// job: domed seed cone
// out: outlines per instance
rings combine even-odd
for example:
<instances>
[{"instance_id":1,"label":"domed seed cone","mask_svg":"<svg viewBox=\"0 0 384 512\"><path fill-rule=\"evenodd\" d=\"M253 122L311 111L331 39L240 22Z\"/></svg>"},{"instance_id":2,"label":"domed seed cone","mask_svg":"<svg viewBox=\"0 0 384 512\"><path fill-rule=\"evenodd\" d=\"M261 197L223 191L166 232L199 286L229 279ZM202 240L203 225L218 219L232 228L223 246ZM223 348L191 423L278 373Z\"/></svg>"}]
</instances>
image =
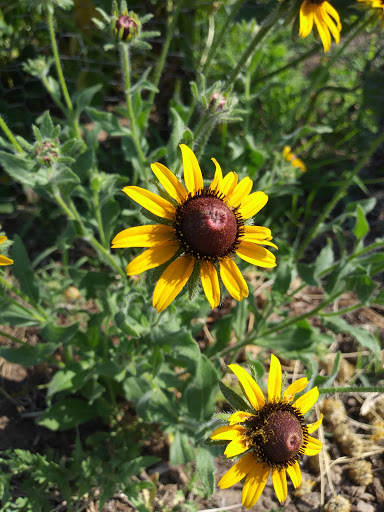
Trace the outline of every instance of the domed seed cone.
<instances>
[{"instance_id":1,"label":"domed seed cone","mask_svg":"<svg viewBox=\"0 0 384 512\"><path fill-rule=\"evenodd\" d=\"M263 449L265 457L272 463L283 463L295 457L299 452L302 443L303 437L302 427L298 419L291 413L287 411L278 411L271 414L263 427L263 431L265 435L266 442L264 444Z\"/></svg>"},{"instance_id":2,"label":"domed seed cone","mask_svg":"<svg viewBox=\"0 0 384 512\"><path fill-rule=\"evenodd\" d=\"M234 212L217 197L208 195L206 196L197 196L190 199L184 204L178 217L177 230L182 242L186 248L201 258L214 258L223 257L230 253L237 239L238 233L238 223Z\"/></svg>"},{"instance_id":3,"label":"domed seed cone","mask_svg":"<svg viewBox=\"0 0 384 512\"><path fill-rule=\"evenodd\" d=\"M123 28L122 39L126 40L133 34L137 31L137 24L130 16L126 15L121 15L116 21L116 23L115 27L119 34L121 28Z\"/></svg>"}]
</instances>

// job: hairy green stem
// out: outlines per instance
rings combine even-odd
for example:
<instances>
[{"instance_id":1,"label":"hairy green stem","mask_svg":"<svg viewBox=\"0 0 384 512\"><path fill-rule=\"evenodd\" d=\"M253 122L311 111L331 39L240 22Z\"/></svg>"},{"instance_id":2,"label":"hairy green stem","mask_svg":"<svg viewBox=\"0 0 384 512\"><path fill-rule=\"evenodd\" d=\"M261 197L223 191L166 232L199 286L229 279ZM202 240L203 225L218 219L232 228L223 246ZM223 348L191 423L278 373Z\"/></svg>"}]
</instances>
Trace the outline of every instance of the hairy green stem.
<instances>
[{"instance_id":1,"label":"hairy green stem","mask_svg":"<svg viewBox=\"0 0 384 512\"><path fill-rule=\"evenodd\" d=\"M316 235L319 227L328 216L339 201L343 196L348 188L352 183L354 178L367 163L372 155L384 140L384 133L380 133L376 138L372 144L351 172L346 180L339 188L339 189L332 199L325 208L307 237L302 244L296 255L296 261L298 261L309 244Z\"/></svg>"},{"instance_id":2,"label":"hairy green stem","mask_svg":"<svg viewBox=\"0 0 384 512\"><path fill-rule=\"evenodd\" d=\"M100 239L102 244L106 249L107 247L107 243L106 239L103 225L102 220L100 208L99 196L97 192L94 192L93 197L94 201L94 206L95 214L99 230Z\"/></svg>"},{"instance_id":3,"label":"hairy green stem","mask_svg":"<svg viewBox=\"0 0 384 512\"><path fill-rule=\"evenodd\" d=\"M146 160L141 147L133 107L131 93L131 72L129 56L129 49L128 44L120 41L119 47L121 56L124 81L125 94L126 98L128 117L129 118L132 137L139 159L143 174L145 187L148 187L148 174L146 166Z\"/></svg>"},{"instance_id":4,"label":"hairy green stem","mask_svg":"<svg viewBox=\"0 0 384 512\"><path fill-rule=\"evenodd\" d=\"M183 2L183 0L177 0L176 7L173 13L172 18L167 31L161 55L157 65L155 75L153 81L153 85L157 88L159 84L165 63L169 48L175 28ZM144 126L146 129L151 109L153 105L156 92L152 90L150 94L148 102L150 106L149 105L148 111L145 117Z\"/></svg>"},{"instance_id":5,"label":"hairy green stem","mask_svg":"<svg viewBox=\"0 0 384 512\"><path fill-rule=\"evenodd\" d=\"M208 120L204 128L205 128L204 132L202 133L195 146L194 149L197 159L200 159L201 156L207 143L212 132L216 124L216 122L215 118L211 119L208 119Z\"/></svg>"},{"instance_id":6,"label":"hairy green stem","mask_svg":"<svg viewBox=\"0 0 384 512\"><path fill-rule=\"evenodd\" d=\"M8 127L1 115L0 117L0 126L3 131L18 153L23 153L25 152L18 142L17 141L15 137L11 131Z\"/></svg>"},{"instance_id":7,"label":"hairy green stem","mask_svg":"<svg viewBox=\"0 0 384 512\"><path fill-rule=\"evenodd\" d=\"M360 393L384 393L384 386L347 386L345 387L318 388L320 395L326 394L345 393L361 394Z\"/></svg>"},{"instance_id":8,"label":"hairy green stem","mask_svg":"<svg viewBox=\"0 0 384 512\"><path fill-rule=\"evenodd\" d=\"M66 116L69 117L68 114L67 110L63 103L61 101L56 95L52 94L52 92L50 89L49 83L46 76L44 76L44 75L40 77L43 84L48 93L50 94L53 100Z\"/></svg>"}]
</instances>

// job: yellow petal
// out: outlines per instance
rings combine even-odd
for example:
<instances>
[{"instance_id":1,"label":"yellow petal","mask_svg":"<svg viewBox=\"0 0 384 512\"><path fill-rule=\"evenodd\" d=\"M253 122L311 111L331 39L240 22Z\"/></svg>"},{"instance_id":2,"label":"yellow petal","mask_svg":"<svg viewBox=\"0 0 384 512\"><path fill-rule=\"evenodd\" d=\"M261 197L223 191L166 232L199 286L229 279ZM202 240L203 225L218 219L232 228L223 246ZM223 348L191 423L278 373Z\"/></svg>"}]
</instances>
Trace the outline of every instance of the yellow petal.
<instances>
[{"instance_id":1,"label":"yellow petal","mask_svg":"<svg viewBox=\"0 0 384 512\"><path fill-rule=\"evenodd\" d=\"M268 239L271 235L271 230L268 228L261 226L244 226L242 239L243 241L256 242L256 243L262 240Z\"/></svg>"},{"instance_id":2,"label":"yellow petal","mask_svg":"<svg viewBox=\"0 0 384 512\"><path fill-rule=\"evenodd\" d=\"M168 266L161 276L155 288L153 296L153 306L157 309L157 313L163 311L175 298L180 292L187 282L192 272L194 265L194 259L190 256L184 256L177 259Z\"/></svg>"},{"instance_id":3,"label":"yellow petal","mask_svg":"<svg viewBox=\"0 0 384 512\"><path fill-rule=\"evenodd\" d=\"M300 25L299 34L302 38L306 38L310 33L312 31L314 18L314 6L310 1L306 0L301 4L300 11Z\"/></svg>"},{"instance_id":4,"label":"yellow petal","mask_svg":"<svg viewBox=\"0 0 384 512\"><path fill-rule=\"evenodd\" d=\"M265 399L263 394L259 386L246 370L240 366L236 364L232 364L228 366L231 370L237 377L239 380L243 390L250 403L255 410L258 410L263 407L265 403Z\"/></svg>"},{"instance_id":5,"label":"yellow petal","mask_svg":"<svg viewBox=\"0 0 384 512\"><path fill-rule=\"evenodd\" d=\"M286 473L285 469L281 469L281 470L274 469L272 472L272 480L275 492L278 499L281 502L285 501L287 497L287 484Z\"/></svg>"},{"instance_id":6,"label":"yellow petal","mask_svg":"<svg viewBox=\"0 0 384 512\"><path fill-rule=\"evenodd\" d=\"M247 453L219 480L218 485L221 489L225 489L230 487L242 480L253 467L255 463L255 456L251 453Z\"/></svg>"},{"instance_id":7,"label":"yellow petal","mask_svg":"<svg viewBox=\"0 0 384 512\"><path fill-rule=\"evenodd\" d=\"M308 383L308 379L304 377L297 380L288 386L288 387L284 393L283 398L284 399L289 402L293 400L296 393L298 393L305 389Z\"/></svg>"},{"instance_id":8,"label":"yellow petal","mask_svg":"<svg viewBox=\"0 0 384 512\"><path fill-rule=\"evenodd\" d=\"M248 450L249 447L248 440L243 438L241 439L236 439L230 442L227 447L224 453L227 458L229 458L237 456L243 453Z\"/></svg>"},{"instance_id":9,"label":"yellow petal","mask_svg":"<svg viewBox=\"0 0 384 512\"><path fill-rule=\"evenodd\" d=\"M218 278L217 272L213 264L207 261L202 261L200 275L201 273L201 280L204 292L212 309L220 304L220 286Z\"/></svg>"},{"instance_id":10,"label":"yellow petal","mask_svg":"<svg viewBox=\"0 0 384 512\"><path fill-rule=\"evenodd\" d=\"M282 374L281 366L280 362L277 357L271 354L271 361L269 374L268 379L268 402L279 402L281 398Z\"/></svg>"},{"instance_id":11,"label":"yellow petal","mask_svg":"<svg viewBox=\"0 0 384 512\"><path fill-rule=\"evenodd\" d=\"M243 506L249 509L255 505L264 489L267 480L270 472L270 468L258 462L253 465L251 470L248 474L243 487L242 496L242 500Z\"/></svg>"},{"instance_id":12,"label":"yellow petal","mask_svg":"<svg viewBox=\"0 0 384 512\"><path fill-rule=\"evenodd\" d=\"M289 161L290 159L291 151L291 147L289 146L284 146L283 153L283 157L287 160Z\"/></svg>"},{"instance_id":13,"label":"yellow petal","mask_svg":"<svg viewBox=\"0 0 384 512\"><path fill-rule=\"evenodd\" d=\"M148 249L131 261L126 268L127 275L135 275L156 267L166 262L171 259L179 248L179 242L167 242Z\"/></svg>"},{"instance_id":14,"label":"yellow petal","mask_svg":"<svg viewBox=\"0 0 384 512\"><path fill-rule=\"evenodd\" d=\"M340 17L337 11L329 2L325 1L322 5L323 9L334 18L337 24L337 30L340 32L342 30L342 26L340 22ZM379 6L384 9L383 5ZM377 4L381 3L382 5L382 0Z\"/></svg>"},{"instance_id":15,"label":"yellow petal","mask_svg":"<svg viewBox=\"0 0 384 512\"><path fill-rule=\"evenodd\" d=\"M231 426L232 425L246 421L254 417L254 414L242 411L237 411L231 415L228 419L228 420Z\"/></svg>"},{"instance_id":16,"label":"yellow petal","mask_svg":"<svg viewBox=\"0 0 384 512\"><path fill-rule=\"evenodd\" d=\"M315 387L297 399L294 405L303 415L307 413L313 406L316 402L319 396L319 392L317 387Z\"/></svg>"},{"instance_id":17,"label":"yellow petal","mask_svg":"<svg viewBox=\"0 0 384 512\"><path fill-rule=\"evenodd\" d=\"M5 236L0 236L0 244L1 244L7 240L7 237Z\"/></svg>"},{"instance_id":18,"label":"yellow petal","mask_svg":"<svg viewBox=\"0 0 384 512\"><path fill-rule=\"evenodd\" d=\"M232 172L229 172L224 178L221 182L218 187L218 191L228 197L232 192L236 186L237 185L238 177L236 173Z\"/></svg>"},{"instance_id":19,"label":"yellow petal","mask_svg":"<svg viewBox=\"0 0 384 512\"><path fill-rule=\"evenodd\" d=\"M191 149L187 146L181 143L180 147L182 154L184 176L184 180L188 191L193 194L204 188L202 173L199 164L195 155Z\"/></svg>"},{"instance_id":20,"label":"yellow petal","mask_svg":"<svg viewBox=\"0 0 384 512\"><path fill-rule=\"evenodd\" d=\"M246 198L249 194L251 190L253 185L253 181L248 177L246 177L237 184L230 196L227 200L227 205L230 207L235 208L239 206Z\"/></svg>"},{"instance_id":21,"label":"yellow petal","mask_svg":"<svg viewBox=\"0 0 384 512\"><path fill-rule=\"evenodd\" d=\"M210 159L213 161L216 167L214 178L209 188L212 190L214 190L219 187L223 179L222 171L220 166L216 159L214 158Z\"/></svg>"},{"instance_id":22,"label":"yellow petal","mask_svg":"<svg viewBox=\"0 0 384 512\"><path fill-rule=\"evenodd\" d=\"M318 440L314 438L311 436L307 436L307 443L304 449L304 454L311 456L317 455L321 450L322 448L322 443Z\"/></svg>"},{"instance_id":23,"label":"yellow petal","mask_svg":"<svg viewBox=\"0 0 384 512\"><path fill-rule=\"evenodd\" d=\"M248 296L249 293L247 285L239 269L235 263L230 258L226 258L220 262L220 275L223 283L227 290L234 299L239 301Z\"/></svg>"},{"instance_id":24,"label":"yellow petal","mask_svg":"<svg viewBox=\"0 0 384 512\"><path fill-rule=\"evenodd\" d=\"M321 414L320 419L313 423L307 425L308 433L312 433L316 431L318 429L322 422L323 418L323 414Z\"/></svg>"},{"instance_id":25,"label":"yellow petal","mask_svg":"<svg viewBox=\"0 0 384 512\"><path fill-rule=\"evenodd\" d=\"M256 243L259 245L266 245L276 248L274 249L278 249L277 245L267 240L258 240Z\"/></svg>"},{"instance_id":26,"label":"yellow petal","mask_svg":"<svg viewBox=\"0 0 384 512\"><path fill-rule=\"evenodd\" d=\"M155 194L154 193L142 188L134 186L127 186L122 189L129 197L148 210L155 215L165 219L173 220L175 215L175 209L170 202Z\"/></svg>"},{"instance_id":27,"label":"yellow petal","mask_svg":"<svg viewBox=\"0 0 384 512\"><path fill-rule=\"evenodd\" d=\"M13 264L14 262L13 260L5 256L1 255L0 256L0 266L3 266Z\"/></svg>"},{"instance_id":28,"label":"yellow petal","mask_svg":"<svg viewBox=\"0 0 384 512\"><path fill-rule=\"evenodd\" d=\"M289 466L288 466L286 470L295 488L298 488L301 484L301 473L298 461L296 460L293 465Z\"/></svg>"},{"instance_id":29,"label":"yellow petal","mask_svg":"<svg viewBox=\"0 0 384 512\"><path fill-rule=\"evenodd\" d=\"M321 6L322 10L322 16L329 30L333 36L337 45L340 41L340 33L331 17L329 15L324 5L324 4Z\"/></svg>"},{"instance_id":30,"label":"yellow petal","mask_svg":"<svg viewBox=\"0 0 384 512\"><path fill-rule=\"evenodd\" d=\"M245 220L253 216L261 210L265 205L268 201L268 196L263 192L259 191L249 195L241 205L240 209L238 210L243 219Z\"/></svg>"},{"instance_id":31,"label":"yellow petal","mask_svg":"<svg viewBox=\"0 0 384 512\"><path fill-rule=\"evenodd\" d=\"M117 234L112 241L112 248L144 247L150 247L161 244L171 240L174 236L174 229L170 226L163 225L159 224L160 225L146 225L125 229Z\"/></svg>"},{"instance_id":32,"label":"yellow petal","mask_svg":"<svg viewBox=\"0 0 384 512\"><path fill-rule=\"evenodd\" d=\"M247 430L245 427L238 425L232 425L227 426L223 426L216 429L209 437L213 440L229 440L231 441L237 439L242 439L243 435L245 434Z\"/></svg>"},{"instance_id":33,"label":"yellow petal","mask_svg":"<svg viewBox=\"0 0 384 512\"><path fill-rule=\"evenodd\" d=\"M323 44L324 50L325 53L329 51L331 44L331 38L329 30L322 15L322 11L318 8L320 7L318 5L314 13L314 20L321 39Z\"/></svg>"},{"instance_id":34,"label":"yellow petal","mask_svg":"<svg viewBox=\"0 0 384 512\"><path fill-rule=\"evenodd\" d=\"M271 268L276 266L276 259L274 255L268 250L256 244L251 242L241 241L236 253L239 257L248 262L261 267L266 268Z\"/></svg>"},{"instance_id":35,"label":"yellow petal","mask_svg":"<svg viewBox=\"0 0 384 512\"><path fill-rule=\"evenodd\" d=\"M177 178L167 167L162 164L157 162L151 165L151 169L158 179L165 190L172 198L181 203L185 200L188 194L184 186L180 182Z\"/></svg>"}]
</instances>

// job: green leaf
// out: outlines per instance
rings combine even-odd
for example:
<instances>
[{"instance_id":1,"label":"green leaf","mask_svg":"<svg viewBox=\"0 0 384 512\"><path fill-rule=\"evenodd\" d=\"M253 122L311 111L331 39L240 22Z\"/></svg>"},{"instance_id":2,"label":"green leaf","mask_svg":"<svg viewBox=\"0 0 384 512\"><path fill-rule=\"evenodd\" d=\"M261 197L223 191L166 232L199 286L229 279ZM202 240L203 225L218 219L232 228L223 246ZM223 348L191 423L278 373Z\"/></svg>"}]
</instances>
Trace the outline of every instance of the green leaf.
<instances>
[{"instance_id":1,"label":"green leaf","mask_svg":"<svg viewBox=\"0 0 384 512\"><path fill-rule=\"evenodd\" d=\"M215 402L217 387L217 374L212 364L203 353L199 358L195 375L193 379L189 384L183 395L183 402L185 402L187 406L189 415L200 421L204 421L210 418L214 412L215 408Z\"/></svg>"},{"instance_id":2,"label":"green leaf","mask_svg":"<svg viewBox=\"0 0 384 512\"><path fill-rule=\"evenodd\" d=\"M40 363L47 362L49 356L57 349L57 345L53 343L39 343L35 346L27 345L23 345L20 347L0 347L0 356L10 362L21 365L25 367L34 366Z\"/></svg>"},{"instance_id":3,"label":"green leaf","mask_svg":"<svg viewBox=\"0 0 384 512\"><path fill-rule=\"evenodd\" d=\"M365 217L363 210L360 205L357 206L356 215L356 223L353 232L358 241L359 240L363 239L368 232L369 230L369 225Z\"/></svg>"},{"instance_id":4,"label":"green leaf","mask_svg":"<svg viewBox=\"0 0 384 512\"><path fill-rule=\"evenodd\" d=\"M331 373L330 374L330 375L323 376L317 375L311 384L311 387L317 386L320 387L328 387L333 386L333 384L339 370L341 353L339 351L336 355Z\"/></svg>"},{"instance_id":5,"label":"green leaf","mask_svg":"<svg viewBox=\"0 0 384 512\"><path fill-rule=\"evenodd\" d=\"M210 496L214 493L215 487L215 477L214 479L215 471L214 459L209 450L203 447L200 447L197 454L196 461L196 467L199 477L207 495Z\"/></svg>"},{"instance_id":6,"label":"green leaf","mask_svg":"<svg viewBox=\"0 0 384 512\"><path fill-rule=\"evenodd\" d=\"M89 106L95 94L102 89L102 84L97 84L92 86L76 92L73 96L73 101L76 106L76 110L78 115L87 107Z\"/></svg>"},{"instance_id":7,"label":"green leaf","mask_svg":"<svg viewBox=\"0 0 384 512\"><path fill-rule=\"evenodd\" d=\"M226 399L234 409L247 412L253 412L252 408L247 403L243 398L242 398L235 392L230 388L226 386L223 382L219 381L219 386L222 393Z\"/></svg>"},{"instance_id":8,"label":"green leaf","mask_svg":"<svg viewBox=\"0 0 384 512\"><path fill-rule=\"evenodd\" d=\"M67 365L64 369L57 371L49 383L47 397L48 399L58 392L69 390L74 393L83 387L86 381L92 378L92 374L89 370L87 363L72 363Z\"/></svg>"},{"instance_id":9,"label":"green leaf","mask_svg":"<svg viewBox=\"0 0 384 512\"><path fill-rule=\"evenodd\" d=\"M334 261L334 255L332 245L332 240L328 237L326 246L323 247L316 259L314 273L315 277L318 278L322 272L326 270L331 267Z\"/></svg>"},{"instance_id":10,"label":"green leaf","mask_svg":"<svg viewBox=\"0 0 384 512\"><path fill-rule=\"evenodd\" d=\"M13 260L14 258L13 272L19 282L21 290L31 299L37 303L39 300L39 289L37 285L35 275L32 269L28 255L24 245L21 239L18 235L15 234L13 248Z\"/></svg>"},{"instance_id":11,"label":"green leaf","mask_svg":"<svg viewBox=\"0 0 384 512\"><path fill-rule=\"evenodd\" d=\"M283 260L278 263L277 270L275 280L273 286L273 293L279 293L285 295L290 287L292 276L292 265L287 260Z\"/></svg>"},{"instance_id":12,"label":"green leaf","mask_svg":"<svg viewBox=\"0 0 384 512\"><path fill-rule=\"evenodd\" d=\"M170 460L171 464L176 465L183 464L194 461L194 449L191 443L191 439L184 433L177 431L176 430L173 441L170 447Z\"/></svg>"},{"instance_id":13,"label":"green leaf","mask_svg":"<svg viewBox=\"0 0 384 512\"><path fill-rule=\"evenodd\" d=\"M85 401L78 398L68 398L58 402L46 410L37 422L40 425L54 431L61 430L59 431L70 429L88 421L93 418L99 416L99 413L95 406L91 406Z\"/></svg>"},{"instance_id":14,"label":"green leaf","mask_svg":"<svg viewBox=\"0 0 384 512\"><path fill-rule=\"evenodd\" d=\"M7 173L16 181L28 186L33 187L35 184L35 175L32 171L35 163L27 159L26 155L13 155L4 151L0 151L0 162Z\"/></svg>"},{"instance_id":15,"label":"green leaf","mask_svg":"<svg viewBox=\"0 0 384 512\"><path fill-rule=\"evenodd\" d=\"M173 127L169 140L167 147L167 164L171 169L178 159L178 148L179 144L183 138L186 127L184 122L175 108L171 107L170 111L172 118L171 126Z\"/></svg>"},{"instance_id":16,"label":"green leaf","mask_svg":"<svg viewBox=\"0 0 384 512\"><path fill-rule=\"evenodd\" d=\"M43 339L50 342L54 342L58 345L59 344L65 344L72 341L77 333L79 328L79 324L78 322L66 327L61 327L52 322L50 322L42 328L41 333Z\"/></svg>"},{"instance_id":17,"label":"green leaf","mask_svg":"<svg viewBox=\"0 0 384 512\"><path fill-rule=\"evenodd\" d=\"M39 325L41 324L41 320L37 319L34 315L32 309L30 313L19 305L15 303L9 303L6 298L0 301L0 322L4 324L8 324L12 326L20 326L27 327Z\"/></svg>"},{"instance_id":18,"label":"green leaf","mask_svg":"<svg viewBox=\"0 0 384 512\"><path fill-rule=\"evenodd\" d=\"M362 347L366 348L371 351L378 360L380 360L380 356L381 346L380 342L377 337L372 334L367 330L363 328L359 327L355 327L347 323L343 318L339 317L333 318L323 318L322 321L324 327L331 330L337 334L346 332L352 336L356 338L356 339Z\"/></svg>"},{"instance_id":19,"label":"green leaf","mask_svg":"<svg viewBox=\"0 0 384 512\"><path fill-rule=\"evenodd\" d=\"M99 111L91 107L87 107L86 111L89 116L99 127L101 129L111 136L120 136L125 134L124 130L120 127L117 116L113 115L112 113L108 112Z\"/></svg>"},{"instance_id":20,"label":"green leaf","mask_svg":"<svg viewBox=\"0 0 384 512\"><path fill-rule=\"evenodd\" d=\"M49 111L45 111L43 115L41 116L40 117L40 131L43 138L48 139L52 139L56 138L56 131L51 118Z\"/></svg>"}]
</instances>

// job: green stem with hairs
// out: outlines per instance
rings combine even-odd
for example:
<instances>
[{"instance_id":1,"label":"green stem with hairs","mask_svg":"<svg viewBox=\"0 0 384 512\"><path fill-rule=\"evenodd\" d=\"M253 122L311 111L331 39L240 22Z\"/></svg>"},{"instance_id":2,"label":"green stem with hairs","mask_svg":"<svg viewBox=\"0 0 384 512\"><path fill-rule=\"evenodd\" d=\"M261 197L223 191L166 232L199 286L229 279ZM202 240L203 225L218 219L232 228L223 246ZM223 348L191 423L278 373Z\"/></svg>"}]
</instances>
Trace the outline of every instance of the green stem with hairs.
<instances>
[{"instance_id":1,"label":"green stem with hairs","mask_svg":"<svg viewBox=\"0 0 384 512\"><path fill-rule=\"evenodd\" d=\"M322 388L318 388L320 395L326 394L345 393L351 393L355 394L366 393L384 393L384 386L347 386L345 387L340 387Z\"/></svg>"},{"instance_id":2,"label":"green stem with hairs","mask_svg":"<svg viewBox=\"0 0 384 512\"><path fill-rule=\"evenodd\" d=\"M54 95L50 89L49 83L46 76L44 76L44 75L40 77L43 84L48 93L50 94L53 100L66 116L68 116L68 113L66 108L59 98L55 95Z\"/></svg>"},{"instance_id":3,"label":"green stem with hairs","mask_svg":"<svg viewBox=\"0 0 384 512\"><path fill-rule=\"evenodd\" d=\"M153 80L153 84L157 89L159 84L165 63L169 48L175 28L183 2L183 0L178 0L169 25L163 47L161 55L157 65L155 75ZM149 117L154 101L156 91L151 91L148 102L149 106L148 111L145 117L144 124L144 130L147 126Z\"/></svg>"},{"instance_id":4,"label":"green stem with hairs","mask_svg":"<svg viewBox=\"0 0 384 512\"><path fill-rule=\"evenodd\" d=\"M368 162L372 155L384 140L384 133L380 133L376 138L370 147L365 153L345 181L339 188L338 192L334 196L325 208L307 237L302 244L296 255L296 261L298 261L309 244L316 235L319 227L328 216L336 205L344 195L349 186L352 184L354 178Z\"/></svg>"},{"instance_id":5,"label":"green stem with hairs","mask_svg":"<svg viewBox=\"0 0 384 512\"><path fill-rule=\"evenodd\" d=\"M128 116L130 123L132 137L141 166L144 179L146 189L148 185L148 174L146 166L146 159L141 148L133 107L131 93L131 72L129 56L129 48L128 44L124 42L120 42L119 46L122 63L122 68L124 80L124 84L127 107Z\"/></svg>"},{"instance_id":6,"label":"green stem with hairs","mask_svg":"<svg viewBox=\"0 0 384 512\"><path fill-rule=\"evenodd\" d=\"M216 121L214 117L210 120L211 121L206 123L204 132L201 135L194 148L194 151L198 160L201 156L207 143L212 132L216 124Z\"/></svg>"},{"instance_id":7,"label":"green stem with hairs","mask_svg":"<svg viewBox=\"0 0 384 512\"><path fill-rule=\"evenodd\" d=\"M18 153L26 153L17 141L15 137L11 131L8 127L1 115L0 118L0 126L3 131Z\"/></svg>"}]
</instances>

